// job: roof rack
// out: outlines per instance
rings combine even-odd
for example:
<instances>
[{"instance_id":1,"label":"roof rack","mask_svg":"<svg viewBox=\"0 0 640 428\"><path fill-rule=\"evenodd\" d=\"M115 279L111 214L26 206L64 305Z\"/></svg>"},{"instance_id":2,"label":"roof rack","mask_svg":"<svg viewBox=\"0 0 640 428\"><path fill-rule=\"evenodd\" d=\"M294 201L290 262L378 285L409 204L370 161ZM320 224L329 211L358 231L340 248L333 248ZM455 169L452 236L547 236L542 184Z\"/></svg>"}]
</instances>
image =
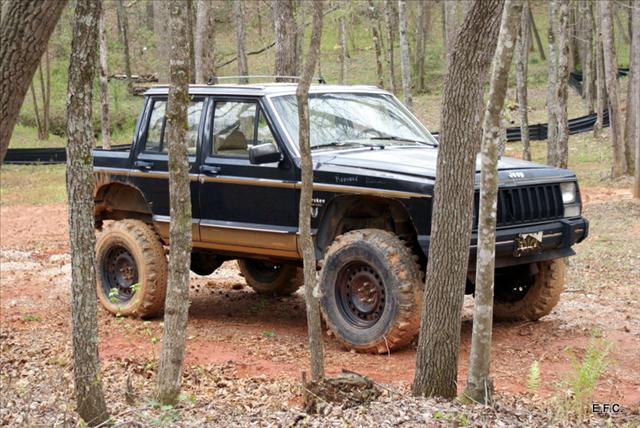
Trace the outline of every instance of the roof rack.
<instances>
[{"instance_id":1,"label":"roof rack","mask_svg":"<svg viewBox=\"0 0 640 428\"><path fill-rule=\"evenodd\" d=\"M236 80L241 81L248 82L249 79L268 79L276 82L289 80L300 81L301 76L293 76L271 75L256 75L222 76L217 76L213 75L208 78L207 85L213 85L217 84L220 80ZM319 76L315 78L319 84L326 84L327 82L323 76Z\"/></svg>"}]
</instances>

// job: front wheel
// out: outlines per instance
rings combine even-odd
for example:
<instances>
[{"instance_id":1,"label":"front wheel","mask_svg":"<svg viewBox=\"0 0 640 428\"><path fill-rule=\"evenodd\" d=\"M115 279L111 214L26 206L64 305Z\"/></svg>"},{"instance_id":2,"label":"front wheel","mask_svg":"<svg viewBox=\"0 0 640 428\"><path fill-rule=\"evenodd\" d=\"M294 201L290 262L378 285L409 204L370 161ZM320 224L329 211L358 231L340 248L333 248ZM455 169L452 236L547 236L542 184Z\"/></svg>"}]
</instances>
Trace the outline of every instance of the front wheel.
<instances>
[{"instance_id":1,"label":"front wheel","mask_svg":"<svg viewBox=\"0 0 640 428\"><path fill-rule=\"evenodd\" d=\"M519 321L525 320L534 321L550 313L557 304L564 288L566 264L565 259L557 259L525 265L510 267L497 270L495 280L494 311L494 318L498 320Z\"/></svg>"},{"instance_id":2,"label":"front wheel","mask_svg":"<svg viewBox=\"0 0 640 428\"><path fill-rule=\"evenodd\" d=\"M320 285L322 289L321 307L324 318L329 328L344 347L361 352L384 353L399 349L412 341L419 330L421 305L423 290L419 268L411 252L397 236L387 231L375 229L365 229L352 231L338 237L327 250L320 276Z\"/></svg>"},{"instance_id":3,"label":"front wheel","mask_svg":"<svg viewBox=\"0 0 640 428\"><path fill-rule=\"evenodd\" d=\"M167 277L167 261L163 245L156 233L150 226L139 220L121 220L112 223L103 229L97 240L96 246L97 282L97 296L103 307L113 314L126 316L153 317L163 312L166 291Z\"/></svg>"}]
</instances>

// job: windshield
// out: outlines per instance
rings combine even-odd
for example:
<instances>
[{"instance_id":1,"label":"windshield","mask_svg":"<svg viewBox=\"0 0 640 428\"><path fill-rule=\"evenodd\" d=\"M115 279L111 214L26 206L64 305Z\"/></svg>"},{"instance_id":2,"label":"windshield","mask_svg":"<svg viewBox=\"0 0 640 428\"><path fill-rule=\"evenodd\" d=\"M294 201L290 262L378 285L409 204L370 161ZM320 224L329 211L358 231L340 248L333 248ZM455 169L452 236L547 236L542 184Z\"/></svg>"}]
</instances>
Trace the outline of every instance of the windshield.
<instances>
[{"instance_id":1,"label":"windshield","mask_svg":"<svg viewBox=\"0 0 640 428\"><path fill-rule=\"evenodd\" d=\"M401 105L391 95L381 94L327 93L323 94L311 94L309 99L310 113L310 141L312 149L361 146L376 146L418 144L437 145L436 140L414 119L407 114ZM272 97L274 105L294 143L299 145L297 97L293 95Z\"/></svg>"}]
</instances>

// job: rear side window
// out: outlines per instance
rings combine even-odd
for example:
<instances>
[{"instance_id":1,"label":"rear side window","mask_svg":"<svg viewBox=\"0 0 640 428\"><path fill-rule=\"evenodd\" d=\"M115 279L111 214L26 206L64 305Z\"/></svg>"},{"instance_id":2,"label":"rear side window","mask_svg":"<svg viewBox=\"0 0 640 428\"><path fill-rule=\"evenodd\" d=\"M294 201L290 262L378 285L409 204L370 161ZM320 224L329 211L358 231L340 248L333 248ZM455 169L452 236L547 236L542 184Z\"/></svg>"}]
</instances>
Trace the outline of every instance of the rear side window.
<instances>
[{"instance_id":1,"label":"rear side window","mask_svg":"<svg viewBox=\"0 0 640 428\"><path fill-rule=\"evenodd\" d=\"M167 100L154 100L148 126L147 137L144 152L151 153L168 153L166 110L167 104ZM189 105L187 114L188 126L186 135L187 143L188 155L196 155L198 131L201 116L204 104L204 99L193 99Z\"/></svg>"}]
</instances>

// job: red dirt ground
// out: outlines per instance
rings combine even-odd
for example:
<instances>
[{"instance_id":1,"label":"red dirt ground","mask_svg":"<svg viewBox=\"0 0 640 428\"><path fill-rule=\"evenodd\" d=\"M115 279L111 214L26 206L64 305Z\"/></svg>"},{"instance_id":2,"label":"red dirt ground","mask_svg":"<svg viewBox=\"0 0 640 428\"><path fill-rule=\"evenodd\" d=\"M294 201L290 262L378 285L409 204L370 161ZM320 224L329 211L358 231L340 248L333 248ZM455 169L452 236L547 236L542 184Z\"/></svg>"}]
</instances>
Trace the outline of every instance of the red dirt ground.
<instances>
[{"instance_id":1,"label":"red dirt ground","mask_svg":"<svg viewBox=\"0 0 640 428\"><path fill-rule=\"evenodd\" d=\"M494 326L492 371L496 389L518 394L527 391L527 378L532 361L539 361L542 382L539 393L546 395L556 394L560 383L573 371L569 349L581 358L594 329L600 330L603 337L613 344L610 367L598 385L595 400L602 402L615 402L634 407L640 405L640 305L636 293L619 297L603 296L601 289L593 292L574 290L569 285L554 313L537 322L499 323ZM300 377L302 370L307 370L305 310L301 292L286 298L266 298L253 293L238 274L234 262L229 262L209 277L192 276L192 301L188 331L187 364L221 364L232 360L239 376ZM41 206L9 206L0 208L0 328L31 336L36 347L38 336L50 330L70 331L69 298L70 261L68 256L66 204ZM132 319L116 319L100 309L99 314L101 353L102 360L134 358L156 359L158 353L161 328L159 319L148 322ZM341 350L334 339L326 337L326 370L331 374L344 368L360 372L383 384L411 383L414 374L415 348L380 356L358 354ZM464 384L469 353L471 333L472 300L467 297L461 326L462 338L458 382ZM612 198L627 199L626 193L606 188L583 189L587 204L611 203ZM638 224L631 225L629 239L637 241L640 236Z\"/></svg>"}]
</instances>

